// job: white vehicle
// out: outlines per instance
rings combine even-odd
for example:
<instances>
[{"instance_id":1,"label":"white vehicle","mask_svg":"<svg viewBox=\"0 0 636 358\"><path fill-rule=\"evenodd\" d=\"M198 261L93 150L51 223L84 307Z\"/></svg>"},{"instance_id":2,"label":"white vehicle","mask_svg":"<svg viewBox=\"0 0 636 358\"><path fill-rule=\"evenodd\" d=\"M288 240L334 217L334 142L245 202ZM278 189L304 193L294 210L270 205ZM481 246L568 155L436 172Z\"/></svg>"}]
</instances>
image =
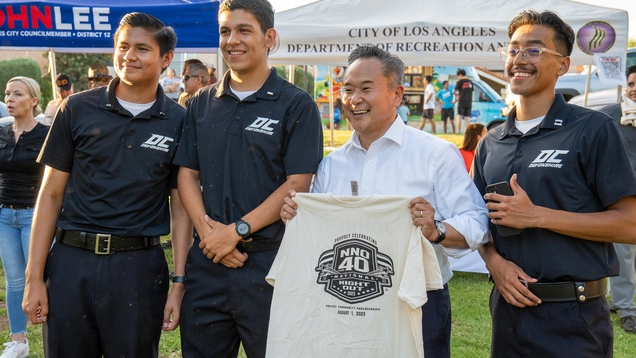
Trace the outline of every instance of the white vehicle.
<instances>
[{"instance_id":1,"label":"white vehicle","mask_svg":"<svg viewBox=\"0 0 636 358\"><path fill-rule=\"evenodd\" d=\"M610 86L610 88L596 91L590 91L588 95L586 108L597 110L612 104L619 103L622 95L624 93L624 89L619 92L616 86ZM626 63L626 67L636 65L636 48L629 48ZM581 106L584 106L584 102L585 96L582 94L571 98L568 102L574 104Z\"/></svg>"},{"instance_id":2,"label":"white vehicle","mask_svg":"<svg viewBox=\"0 0 636 358\"><path fill-rule=\"evenodd\" d=\"M587 78L587 73L583 73L579 74L567 74L559 78L556 84L555 92L562 94L566 101L570 101L573 97L584 94ZM590 78L590 84L589 93L609 89L616 89L615 85L602 84L599 79L595 70ZM626 68L636 64L636 48L631 48L627 50Z\"/></svg>"}]
</instances>

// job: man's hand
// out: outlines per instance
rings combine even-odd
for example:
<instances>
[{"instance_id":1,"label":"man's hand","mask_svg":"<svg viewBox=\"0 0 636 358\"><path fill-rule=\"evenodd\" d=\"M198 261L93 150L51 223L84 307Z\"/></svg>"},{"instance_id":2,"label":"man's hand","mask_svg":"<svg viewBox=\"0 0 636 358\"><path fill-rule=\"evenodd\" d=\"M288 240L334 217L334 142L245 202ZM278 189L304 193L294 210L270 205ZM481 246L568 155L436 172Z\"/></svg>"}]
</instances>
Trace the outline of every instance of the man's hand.
<instances>
[{"instance_id":1,"label":"man's hand","mask_svg":"<svg viewBox=\"0 0 636 358\"><path fill-rule=\"evenodd\" d=\"M292 188L288 192L288 196L283 199L285 203L281 209L280 215L283 222L287 225L287 221L292 219L296 214L298 208L297 204L293 201L293 197L295 197L296 193Z\"/></svg>"},{"instance_id":2,"label":"man's hand","mask_svg":"<svg viewBox=\"0 0 636 358\"><path fill-rule=\"evenodd\" d=\"M184 292L185 292L185 287L183 283L173 283L171 290L168 296L164 310L164 314L162 328L165 331L171 331L175 329L179 326L180 320L180 308Z\"/></svg>"},{"instance_id":3,"label":"man's hand","mask_svg":"<svg viewBox=\"0 0 636 358\"><path fill-rule=\"evenodd\" d=\"M527 275L522 269L512 262L505 259L498 254L493 256L488 262L487 268L490 273L497 288L507 302L514 306L522 308L529 306L538 306L542 301L530 291L524 282L529 283L534 283L538 280Z\"/></svg>"},{"instance_id":4,"label":"man's hand","mask_svg":"<svg viewBox=\"0 0 636 358\"><path fill-rule=\"evenodd\" d=\"M510 196L493 193L484 194L484 198L489 201L486 206L490 211L488 215L493 224L506 226L521 229L534 227L538 227L537 220L539 207L533 204L527 194L519 185L517 181L517 175L515 174L511 177L510 185L514 195Z\"/></svg>"},{"instance_id":5,"label":"man's hand","mask_svg":"<svg viewBox=\"0 0 636 358\"><path fill-rule=\"evenodd\" d=\"M201 241L199 245L205 255L215 263L218 263L227 255L236 251L236 245L242 238L235 232L234 224L226 225L215 221L206 215L204 219L211 229L204 237L201 237ZM233 254L234 258L238 259L240 254L238 255Z\"/></svg>"},{"instance_id":6,"label":"man's hand","mask_svg":"<svg viewBox=\"0 0 636 358\"><path fill-rule=\"evenodd\" d=\"M245 262L248 258L248 254L240 252L236 247L231 253L221 258L220 263L229 268L238 268L243 266Z\"/></svg>"},{"instance_id":7,"label":"man's hand","mask_svg":"<svg viewBox=\"0 0 636 358\"><path fill-rule=\"evenodd\" d=\"M47 321L48 311L48 299L47 290L44 282L40 280L37 282L27 282L25 286L24 296L22 306L22 308L27 317L32 324L40 324Z\"/></svg>"},{"instance_id":8,"label":"man's hand","mask_svg":"<svg viewBox=\"0 0 636 358\"><path fill-rule=\"evenodd\" d=\"M437 230L434 224L434 220L435 210L430 203L421 197L417 197L410 200L408 207L410 207L413 225L421 227L421 230L426 239L432 242L433 241L437 240L438 234Z\"/></svg>"}]
</instances>

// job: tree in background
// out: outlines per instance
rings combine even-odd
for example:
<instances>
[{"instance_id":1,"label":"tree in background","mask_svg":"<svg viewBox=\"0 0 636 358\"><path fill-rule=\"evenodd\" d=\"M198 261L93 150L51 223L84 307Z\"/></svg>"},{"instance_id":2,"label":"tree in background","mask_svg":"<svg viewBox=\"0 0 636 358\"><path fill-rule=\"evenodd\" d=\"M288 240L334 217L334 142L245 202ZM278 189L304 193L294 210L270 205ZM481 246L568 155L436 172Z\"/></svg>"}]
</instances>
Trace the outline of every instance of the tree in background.
<instances>
[{"instance_id":1,"label":"tree in background","mask_svg":"<svg viewBox=\"0 0 636 358\"><path fill-rule=\"evenodd\" d=\"M23 76L31 78L39 82L40 86L43 86L40 67L37 62L30 58L14 58L0 62L0 86L3 92L6 84L10 79L16 76ZM41 99L40 104L43 111L48 100L45 102ZM44 103L44 107L42 107L42 103ZM49 86L50 88L50 80L49 82ZM49 93L51 92L49 87Z\"/></svg>"},{"instance_id":2,"label":"tree in background","mask_svg":"<svg viewBox=\"0 0 636 358\"><path fill-rule=\"evenodd\" d=\"M56 64L57 74L63 73L69 75L74 84L75 93L88 89L88 84L87 75L89 67L93 64L99 62L107 66L113 66L112 54L84 53L56 53Z\"/></svg>"},{"instance_id":3,"label":"tree in background","mask_svg":"<svg viewBox=\"0 0 636 358\"><path fill-rule=\"evenodd\" d=\"M305 72L303 68L298 66L294 66L294 85L304 90L312 96L313 99L314 95L314 77L312 73L307 72L307 86L305 86ZM287 67L283 66L277 66L276 69L280 77L288 80Z\"/></svg>"}]
</instances>

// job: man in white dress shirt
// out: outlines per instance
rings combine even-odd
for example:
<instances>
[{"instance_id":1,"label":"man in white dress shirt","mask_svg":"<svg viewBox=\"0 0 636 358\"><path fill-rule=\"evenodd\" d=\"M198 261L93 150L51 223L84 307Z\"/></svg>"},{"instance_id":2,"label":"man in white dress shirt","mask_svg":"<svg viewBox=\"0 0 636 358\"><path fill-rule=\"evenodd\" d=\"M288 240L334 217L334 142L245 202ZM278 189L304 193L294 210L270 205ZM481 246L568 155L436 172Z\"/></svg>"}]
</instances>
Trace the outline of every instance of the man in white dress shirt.
<instances>
[{"instance_id":1,"label":"man in white dress shirt","mask_svg":"<svg viewBox=\"0 0 636 358\"><path fill-rule=\"evenodd\" d=\"M434 244L444 283L444 289L428 292L428 302L422 306L424 348L426 357L450 357L451 308L447 283L452 276L447 256L460 257L474 250L487 241L488 224L487 212L484 202L465 169L462 158L455 146L448 142L404 124L396 113L404 93L403 83L404 63L396 56L374 46L363 46L354 50L349 57L349 66L345 72L343 102L345 115L351 122L355 130L348 142L325 158L321 163L315 176L312 192L319 193L330 192L335 195L358 195L362 196L374 194L405 195L413 197L409 204L413 224L420 227L424 236ZM291 198L286 198L281 213L282 220L291 219L297 207Z\"/></svg>"}]
</instances>

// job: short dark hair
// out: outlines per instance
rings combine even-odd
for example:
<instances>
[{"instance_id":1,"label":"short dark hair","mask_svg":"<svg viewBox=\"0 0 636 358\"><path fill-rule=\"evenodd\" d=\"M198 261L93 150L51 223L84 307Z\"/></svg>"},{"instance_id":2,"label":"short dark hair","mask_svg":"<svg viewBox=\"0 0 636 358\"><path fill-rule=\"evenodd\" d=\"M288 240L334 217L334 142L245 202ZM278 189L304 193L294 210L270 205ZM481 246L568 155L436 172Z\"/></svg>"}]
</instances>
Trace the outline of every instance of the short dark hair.
<instances>
[{"instance_id":1,"label":"short dark hair","mask_svg":"<svg viewBox=\"0 0 636 358\"><path fill-rule=\"evenodd\" d=\"M628 67L626 71L626 77L629 77L631 74L636 73L636 65L631 65L633 66Z\"/></svg>"},{"instance_id":2,"label":"short dark hair","mask_svg":"<svg viewBox=\"0 0 636 358\"><path fill-rule=\"evenodd\" d=\"M270 29L274 28L274 10L271 4L266 0L223 0L219 6L218 15L226 11L243 10L254 16L260 26L263 33L265 33Z\"/></svg>"},{"instance_id":3,"label":"short dark hair","mask_svg":"<svg viewBox=\"0 0 636 358\"><path fill-rule=\"evenodd\" d=\"M425 75L424 77L429 84L432 83L432 76L430 75Z\"/></svg>"},{"instance_id":4,"label":"short dark hair","mask_svg":"<svg viewBox=\"0 0 636 358\"><path fill-rule=\"evenodd\" d=\"M556 46L556 50L565 56L570 56L572 52L575 39L575 35L573 29L566 23L555 13L551 11L544 11L540 13L533 10L524 10L511 21L508 27L508 35L510 39L515 31L520 27L526 25L542 25L554 30L555 34L553 40Z\"/></svg>"},{"instance_id":5,"label":"short dark hair","mask_svg":"<svg viewBox=\"0 0 636 358\"><path fill-rule=\"evenodd\" d=\"M184 74L187 69L188 66L195 63L202 64L202 61L198 59L188 59L184 61L182 71L182 75Z\"/></svg>"},{"instance_id":6,"label":"short dark hair","mask_svg":"<svg viewBox=\"0 0 636 358\"><path fill-rule=\"evenodd\" d=\"M462 76L466 76L466 72L465 70L460 68L461 69L458 69L456 74L459 76L461 75Z\"/></svg>"},{"instance_id":7,"label":"short dark hair","mask_svg":"<svg viewBox=\"0 0 636 358\"><path fill-rule=\"evenodd\" d=\"M449 83L449 81L448 80L444 80L442 83L442 85L445 85Z\"/></svg>"},{"instance_id":8,"label":"short dark hair","mask_svg":"<svg viewBox=\"0 0 636 358\"><path fill-rule=\"evenodd\" d=\"M177 37L173 28L164 24L163 22L152 15L139 12L133 12L123 16L114 35L115 46L117 43L119 34L126 27L132 28L139 27L154 34L155 39L159 45L160 49L160 55L163 56L170 51L174 51L177 41ZM165 71L165 67L161 72Z\"/></svg>"},{"instance_id":9,"label":"short dark hair","mask_svg":"<svg viewBox=\"0 0 636 358\"><path fill-rule=\"evenodd\" d=\"M398 85L402 85L405 68L404 62L397 56L376 46L370 45L364 45L358 47L352 51L348 58L348 62L349 66L358 59L364 59L375 58L381 62L381 68L383 75L389 79L389 86L391 89Z\"/></svg>"},{"instance_id":10,"label":"short dark hair","mask_svg":"<svg viewBox=\"0 0 636 358\"><path fill-rule=\"evenodd\" d=\"M208 84L209 80L209 76L208 69L204 64L200 63L193 63L188 65L188 69L192 75L196 76L200 76L202 79L202 83L204 86Z\"/></svg>"}]
</instances>

